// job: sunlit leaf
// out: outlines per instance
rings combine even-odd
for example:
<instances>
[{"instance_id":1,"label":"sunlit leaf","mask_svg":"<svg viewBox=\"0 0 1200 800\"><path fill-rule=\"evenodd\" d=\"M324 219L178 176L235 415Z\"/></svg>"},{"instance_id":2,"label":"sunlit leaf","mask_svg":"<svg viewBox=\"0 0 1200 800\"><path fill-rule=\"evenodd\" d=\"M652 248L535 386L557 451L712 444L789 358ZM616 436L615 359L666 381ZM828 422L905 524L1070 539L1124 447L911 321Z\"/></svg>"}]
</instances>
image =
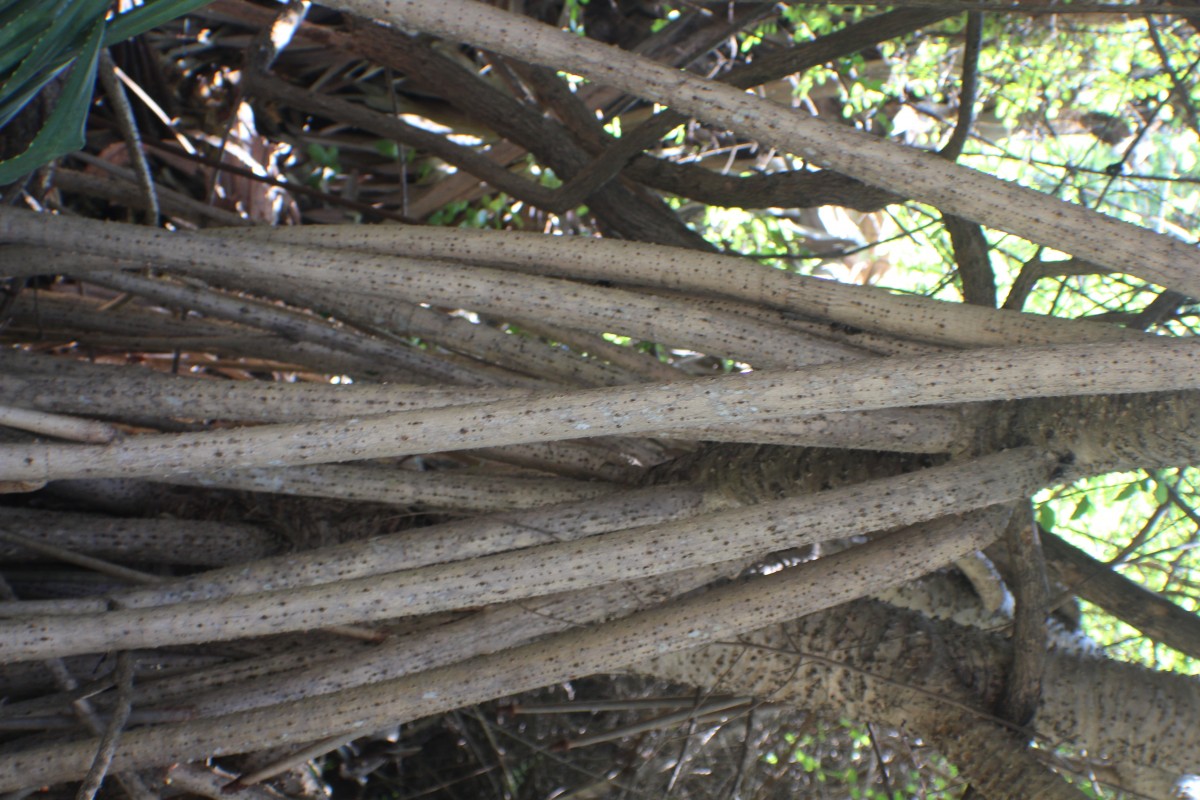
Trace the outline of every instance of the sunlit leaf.
<instances>
[{"instance_id":1,"label":"sunlit leaf","mask_svg":"<svg viewBox=\"0 0 1200 800\"><path fill-rule=\"evenodd\" d=\"M1052 505L1048 503L1044 503L1038 508L1037 515L1037 521L1040 526L1047 530L1053 530L1056 524L1056 517L1054 509Z\"/></svg>"}]
</instances>

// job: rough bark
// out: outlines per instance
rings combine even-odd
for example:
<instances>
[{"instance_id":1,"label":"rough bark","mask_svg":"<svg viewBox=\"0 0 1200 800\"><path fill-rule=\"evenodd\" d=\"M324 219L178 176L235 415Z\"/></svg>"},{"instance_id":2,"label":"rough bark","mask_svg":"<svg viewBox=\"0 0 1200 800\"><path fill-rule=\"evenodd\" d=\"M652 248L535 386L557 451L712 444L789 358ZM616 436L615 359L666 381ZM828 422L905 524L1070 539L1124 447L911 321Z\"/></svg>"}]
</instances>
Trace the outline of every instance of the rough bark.
<instances>
[{"instance_id":1,"label":"rough bark","mask_svg":"<svg viewBox=\"0 0 1200 800\"><path fill-rule=\"evenodd\" d=\"M637 666L638 670L712 691L744 694L862 720L877 720L929 738L977 784L984 796L1005 798L1065 796L1040 765L1034 769L1026 759L1037 758L1061 770L1069 766L1049 756L1055 745L1110 757L1115 763L1148 767L1139 784L1126 787L1164 798L1178 776L1200 770L1200 743L1192 724L1200 708L1200 686L1194 680L1075 652L1051 651L1048 656L1042 702L1028 734L1049 749L1040 756L1012 744L1021 738L995 721L990 710L1002 694L1012 653L1004 636L934 620L880 603L861 601L848 606L756 632L735 641L656 658Z\"/></svg>"}]
</instances>

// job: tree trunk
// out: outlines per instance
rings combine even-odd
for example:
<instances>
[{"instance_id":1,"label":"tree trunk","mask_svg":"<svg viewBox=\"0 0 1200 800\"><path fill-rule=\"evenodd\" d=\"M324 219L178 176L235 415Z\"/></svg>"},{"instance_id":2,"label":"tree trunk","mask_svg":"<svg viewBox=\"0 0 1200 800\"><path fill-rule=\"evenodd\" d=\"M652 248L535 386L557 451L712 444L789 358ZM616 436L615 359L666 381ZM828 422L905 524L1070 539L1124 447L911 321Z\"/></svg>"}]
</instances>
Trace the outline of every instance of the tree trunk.
<instances>
[{"instance_id":1,"label":"tree trunk","mask_svg":"<svg viewBox=\"0 0 1200 800\"><path fill-rule=\"evenodd\" d=\"M47 275L71 276L81 290L6 295L0 370L0 488L20 498L0 508L0 552L14 585L0 578L0 721L52 732L0 743L0 791L19 791L88 774L106 721L134 708L109 769L134 784L139 770L187 761L186 781L215 792L206 758L276 750L307 759L383 727L598 673L630 672L886 726L936 747L985 798L1074 798L1092 777L1153 797L1167 797L1180 777L1200 770L1200 684L1046 639L1049 608L1076 591L1197 658L1195 616L1161 598L1123 590L1112 568L1049 544L1050 573L1095 586L1049 586L1027 502L1038 490L1113 471L1200 464L1200 349L1193 339L994 308L996 281L982 225L1075 255L1077 271L1127 272L1200 297L1200 257L1191 245L827 120L779 107L742 90L944 17L941 9L895 11L823 39L808 52L766 55L720 83L481 4L456 0L331 0L347 23L303 26L297 35L347 58L360 51L479 118L477 127L565 181L557 190L533 184L472 149L366 108L248 73L246 89L410 143L546 212L573 214L585 199L605 240L393 224L164 230L0 206L3 273L35 287ZM873 208L908 197L935 205L948 222L969 305L810 278L718 253L646 187L698 198L744 200L756 193ZM685 114L826 168L818 173L696 179L693 169L639 155ZM566 91L555 69L671 107L618 140L602 132L581 92ZM93 362L95 352L172 354L172 372L190 372L185 354L204 356L192 377ZM259 524L219 517L216 489L250 492ZM268 28L274 18L262 6L227 1L221 13ZM485 49L498 91L460 58L459 42ZM261 513L267 493L297 499L281 519ZM68 712L84 720L65 734L48 726ZM721 26L696 33L707 48L730 33Z\"/></svg>"}]
</instances>

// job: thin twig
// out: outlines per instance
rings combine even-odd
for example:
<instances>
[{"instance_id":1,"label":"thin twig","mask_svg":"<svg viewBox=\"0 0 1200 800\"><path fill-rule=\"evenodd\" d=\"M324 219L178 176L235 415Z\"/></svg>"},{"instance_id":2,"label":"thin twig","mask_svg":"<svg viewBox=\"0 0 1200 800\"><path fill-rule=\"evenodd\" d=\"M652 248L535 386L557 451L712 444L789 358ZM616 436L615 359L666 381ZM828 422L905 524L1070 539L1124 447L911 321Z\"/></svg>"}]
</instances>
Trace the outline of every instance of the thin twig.
<instances>
[{"instance_id":1,"label":"thin twig","mask_svg":"<svg viewBox=\"0 0 1200 800\"><path fill-rule=\"evenodd\" d=\"M753 698L745 697L711 696L707 701L707 705L697 709L695 697L658 697L635 699L601 700L591 700L561 703L513 704L501 708L503 713L514 715L533 714L556 714L597 713L607 711L621 711L668 708L677 708L706 713L718 706L722 709L752 702Z\"/></svg>"},{"instance_id":2,"label":"thin twig","mask_svg":"<svg viewBox=\"0 0 1200 800\"><path fill-rule=\"evenodd\" d=\"M697 724L697 717L693 714L689 714L687 718L687 731L684 736L664 793L664 797L671 797L678 783L679 778L682 774L684 766L690 756L691 745L696 732Z\"/></svg>"},{"instance_id":3,"label":"thin twig","mask_svg":"<svg viewBox=\"0 0 1200 800\"><path fill-rule=\"evenodd\" d=\"M615 729L587 736L577 737L557 743L553 749L562 751L573 750L604 742L625 739L648 731L661 730L685 722L694 723L709 717L721 717L738 716L753 702L753 698L744 697L722 698L699 702L694 697L687 701L688 706L682 710L648 719ZM683 754L678 761L682 762ZM689 734L694 733L694 727Z\"/></svg>"},{"instance_id":4,"label":"thin twig","mask_svg":"<svg viewBox=\"0 0 1200 800\"><path fill-rule=\"evenodd\" d=\"M157 795L150 790L138 774L132 771L125 771L114 775L121 787L131 800L156 800ZM100 719L86 698L91 695L85 692L74 699L71 704L76 715L88 730L94 734L99 734L104 727L101 723ZM44 665L51 674L59 688L68 692L77 692L80 686L62 659L52 658L44 661ZM8 582L0 574L0 600L13 602L18 599ZM132 680L132 659L130 659L130 680ZM114 711L114 720L117 713L119 709ZM128 655L125 651L120 655Z\"/></svg>"},{"instance_id":5,"label":"thin twig","mask_svg":"<svg viewBox=\"0 0 1200 800\"><path fill-rule=\"evenodd\" d=\"M893 796L888 768L878 743L878 739L873 729L872 724L868 722L866 728L876 759L880 771L881 781L883 785L885 794L889 798Z\"/></svg>"},{"instance_id":6,"label":"thin twig","mask_svg":"<svg viewBox=\"0 0 1200 800\"><path fill-rule=\"evenodd\" d=\"M344 207L361 212L369 216L417 225L420 221L369 204L356 201L310 187L301 183L260 175L249 169L242 168L217 159L187 152L169 145L156 142L146 142L146 146L185 159L250 180L282 188L294 194L309 196L330 204Z\"/></svg>"},{"instance_id":7,"label":"thin twig","mask_svg":"<svg viewBox=\"0 0 1200 800\"><path fill-rule=\"evenodd\" d=\"M35 539L12 531L0 529L0 542L6 542L17 545L64 562L74 564L109 576L139 584L150 584L164 581L161 577L112 563L103 559L78 553L51 543Z\"/></svg>"},{"instance_id":8,"label":"thin twig","mask_svg":"<svg viewBox=\"0 0 1200 800\"><path fill-rule=\"evenodd\" d=\"M232 793L274 777L290 769L322 756L339 748L361 735L360 733L335 735L310 744L298 750L286 754L249 774L240 776L223 787L223 792Z\"/></svg>"},{"instance_id":9,"label":"thin twig","mask_svg":"<svg viewBox=\"0 0 1200 800\"><path fill-rule=\"evenodd\" d=\"M235 776L223 772L217 767L208 768L194 764L174 764L167 774L167 779L172 787L202 796L222 800L232 797L238 800L278 800L289 797L267 787L255 786L239 786L236 796L226 789Z\"/></svg>"},{"instance_id":10,"label":"thin twig","mask_svg":"<svg viewBox=\"0 0 1200 800\"><path fill-rule=\"evenodd\" d=\"M128 719L132 707L133 661L129 651L122 651L117 655L116 672L116 700L112 715L102 737L93 762L76 795L76 800L93 800L103 781L116 750L121 733Z\"/></svg>"},{"instance_id":11,"label":"thin twig","mask_svg":"<svg viewBox=\"0 0 1200 800\"><path fill-rule=\"evenodd\" d=\"M746 714L745 727L738 760L737 770L731 783L729 796L730 800L743 796L742 791L743 784L758 757L758 751L752 744L751 740L754 732L756 721L756 708L752 706Z\"/></svg>"},{"instance_id":12,"label":"thin twig","mask_svg":"<svg viewBox=\"0 0 1200 800\"><path fill-rule=\"evenodd\" d=\"M1189 126L1200 137L1200 119L1198 119L1197 112L1190 99L1190 89L1171 64L1169 56L1163 44L1153 17L1147 14L1147 30L1150 36L1157 54L1172 83L1172 94L1181 108Z\"/></svg>"},{"instance_id":13,"label":"thin twig","mask_svg":"<svg viewBox=\"0 0 1200 800\"><path fill-rule=\"evenodd\" d=\"M147 210L146 224L157 227L160 217L160 209L154 184L142 145L141 137L128 98L118 77L119 69L113 61L109 49L105 48L99 52L100 61L98 75L113 109L117 124L122 133L137 182L144 196Z\"/></svg>"}]
</instances>

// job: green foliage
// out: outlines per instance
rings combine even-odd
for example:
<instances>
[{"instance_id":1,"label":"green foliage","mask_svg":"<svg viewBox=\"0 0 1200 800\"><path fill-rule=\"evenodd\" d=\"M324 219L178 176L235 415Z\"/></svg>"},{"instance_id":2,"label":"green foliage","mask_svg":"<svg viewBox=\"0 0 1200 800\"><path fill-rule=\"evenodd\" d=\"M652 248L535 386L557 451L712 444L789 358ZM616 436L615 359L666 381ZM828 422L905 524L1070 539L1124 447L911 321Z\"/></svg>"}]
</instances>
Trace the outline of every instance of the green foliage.
<instances>
[{"instance_id":1,"label":"green foliage","mask_svg":"<svg viewBox=\"0 0 1200 800\"><path fill-rule=\"evenodd\" d=\"M476 209L472 218L464 227L487 228L501 230L512 226L517 217L513 216L511 207L512 199L504 193L499 193L482 198L479 202L480 207Z\"/></svg>"},{"instance_id":2,"label":"green foliage","mask_svg":"<svg viewBox=\"0 0 1200 800\"><path fill-rule=\"evenodd\" d=\"M469 203L465 201L453 201L430 215L427 223L432 226L451 226L454 220L469 207Z\"/></svg>"},{"instance_id":3,"label":"green foliage","mask_svg":"<svg viewBox=\"0 0 1200 800\"><path fill-rule=\"evenodd\" d=\"M484 229L520 229L524 224L521 217L513 213L512 198L502 193L485 196L475 201L453 201L432 214L428 221L430 225Z\"/></svg>"},{"instance_id":4,"label":"green foliage","mask_svg":"<svg viewBox=\"0 0 1200 800\"><path fill-rule=\"evenodd\" d=\"M303 167L305 174L302 182L321 191L327 191L329 182L344 172L341 162L341 156L340 149L335 145L325 145L315 142L308 142L303 149L308 158L308 163Z\"/></svg>"},{"instance_id":5,"label":"green foliage","mask_svg":"<svg viewBox=\"0 0 1200 800\"><path fill-rule=\"evenodd\" d=\"M81 148L84 142L84 123L87 105L92 95L100 49L106 25L102 19L92 25L75 61L69 77L63 86L61 95L41 130L27 150L0 164L0 185L8 184L60 155ZM61 70L51 70L48 76L36 76L42 70L35 64L45 57L36 46L30 56L10 75L4 89L12 85L15 96L6 102L0 116L6 122L28 103L43 85L58 74ZM27 85L36 82L36 89ZM31 62L36 65L26 69Z\"/></svg>"},{"instance_id":6,"label":"green foliage","mask_svg":"<svg viewBox=\"0 0 1200 800\"><path fill-rule=\"evenodd\" d=\"M395 140L387 139L382 139L374 141L373 146L378 153L385 158L398 159L401 157L401 150L399 145Z\"/></svg>"},{"instance_id":7,"label":"green foliage","mask_svg":"<svg viewBox=\"0 0 1200 800\"><path fill-rule=\"evenodd\" d=\"M588 4L589 0L566 0L564 9L568 27L572 32L582 36L586 33L584 28L583 11L584 7Z\"/></svg>"},{"instance_id":8,"label":"green foliage","mask_svg":"<svg viewBox=\"0 0 1200 800\"><path fill-rule=\"evenodd\" d=\"M1145 37L1145 20L1131 18L1120 23L1094 27L1083 20L1059 20L1051 24L1031 18L1002 20L991 31L992 40L981 58L980 71L989 76L988 89L980 98L984 103L995 103L998 115L1012 129L1020 128L1026 116L1039 116L1053 121L1066 107L1091 108L1098 111L1119 112L1122 103L1148 98L1168 89L1166 75L1156 74L1157 60L1152 49L1128 45ZM1029 69L1030 63L1037 63L1038 69Z\"/></svg>"},{"instance_id":9,"label":"green foliage","mask_svg":"<svg viewBox=\"0 0 1200 800\"><path fill-rule=\"evenodd\" d=\"M340 163L340 152L338 146L327 146L314 142L306 143L305 151L312 162L319 168L331 170L335 173L340 173L342 169Z\"/></svg>"},{"instance_id":10,"label":"green foliage","mask_svg":"<svg viewBox=\"0 0 1200 800\"><path fill-rule=\"evenodd\" d=\"M793 28L795 41L802 41L827 35L844 26L858 21L876 12L861 5L846 6L834 4L815 6L800 4L781 4L781 17Z\"/></svg>"},{"instance_id":11,"label":"green foliage","mask_svg":"<svg viewBox=\"0 0 1200 800\"><path fill-rule=\"evenodd\" d=\"M100 49L136 35L207 4L211 0L153 0L113 19L107 19L110 0L59 0L53 3L36 0L12 0L0 8L0 128L7 124L51 82L70 69L55 106L31 145L22 153L0 163L0 185L9 184L47 162L83 146L85 121L93 92Z\"/></svg>"},{"instance_id":12,"label":"green foliage","mask_svg":"<svg viewBox=\"0 0 1200 800\"><path fill-rule=\"evenodd\" d=\"M999 15L986 17L976 105L984 119L1000 123L1009 133L999 138L992 133L968 144L963 164L1100 210L1113 216L1187 239L1194 238L1200 204L1200 186L1194 180L1171 178L1192 175L1200 158L1200 132L1189 118L1200 101L1195 82L1200 46L1185 23L1167 23L1134 17L1096 24L1089 16L1029 17ZM891 67L888 93L907 103L954 105L962 66L952 65L961 50L957 22L947 21L934 33L883 46L884 55ZM918 142L937 147L953 120L947 115L943 124ZM1106 130L1106 141L1086 134L1088 130ZM1077 315L1043 306L1034 310L1063 315Z\"/></svg>"},{"instance_id":13,"label":"green foliage","mask_svg":"<svg viewBox=\"0 0 1200 800\"><path fill-rule=\"evenodd\" d=\"M37 92L67 66L77 53L95 50L102 39L106 25L104 17L109 4L103 0L88 0L80 3L13 4L5 9L0 30L0 66L4 71L4 81L0 91L0 125L7 124ZM64 50L69 55L64 63Z\"/></svg>"},{"instance_id":14,"label":"green foliage","mask_svg":"<svg viewBox=\"0 0 1200 800\"><path fill-rule=\"evenodd\" d=\"M864 726L847 719L841 719L833 726L818 721L805 733L785 733L783 738L790 748L786 753L768 752L761 757L770 765L785 760L794 763L821 787L822 796L847 797L857 800L905 800L912 797L933 798L958 797L963 790L956 771L951 765L941 762L933 769L920 772L912 764L881 749L879 743L872 740L872 732ZM887 777L885 788L879 761L884 758ZM837 766L827 763L832 754ZM830 746L835 740L837 744L831 754Z\"/></svg>"},{"instance_id":15,"label":"green foliage","mask_svg":"<svg viewBox=\"0 0 1200 800\"><path fill-rule=\"evenodd\" d=\"M1200 558L1194 545L1197 525L1195 508L1200 502L1200 470L1191 467L1173 470L1111 474L1044 491L1035 497L1037 522L1101 561L1107 562L1127 578L1195 612L1200 612L1200 605L1194 600L1200 579ZM1156 668L1200 675L1200 662L1149 641L1137 631L1098 608L1084 604L1083 632L1105 649L1110 656Z\"/></svg>"}]
</instances>

